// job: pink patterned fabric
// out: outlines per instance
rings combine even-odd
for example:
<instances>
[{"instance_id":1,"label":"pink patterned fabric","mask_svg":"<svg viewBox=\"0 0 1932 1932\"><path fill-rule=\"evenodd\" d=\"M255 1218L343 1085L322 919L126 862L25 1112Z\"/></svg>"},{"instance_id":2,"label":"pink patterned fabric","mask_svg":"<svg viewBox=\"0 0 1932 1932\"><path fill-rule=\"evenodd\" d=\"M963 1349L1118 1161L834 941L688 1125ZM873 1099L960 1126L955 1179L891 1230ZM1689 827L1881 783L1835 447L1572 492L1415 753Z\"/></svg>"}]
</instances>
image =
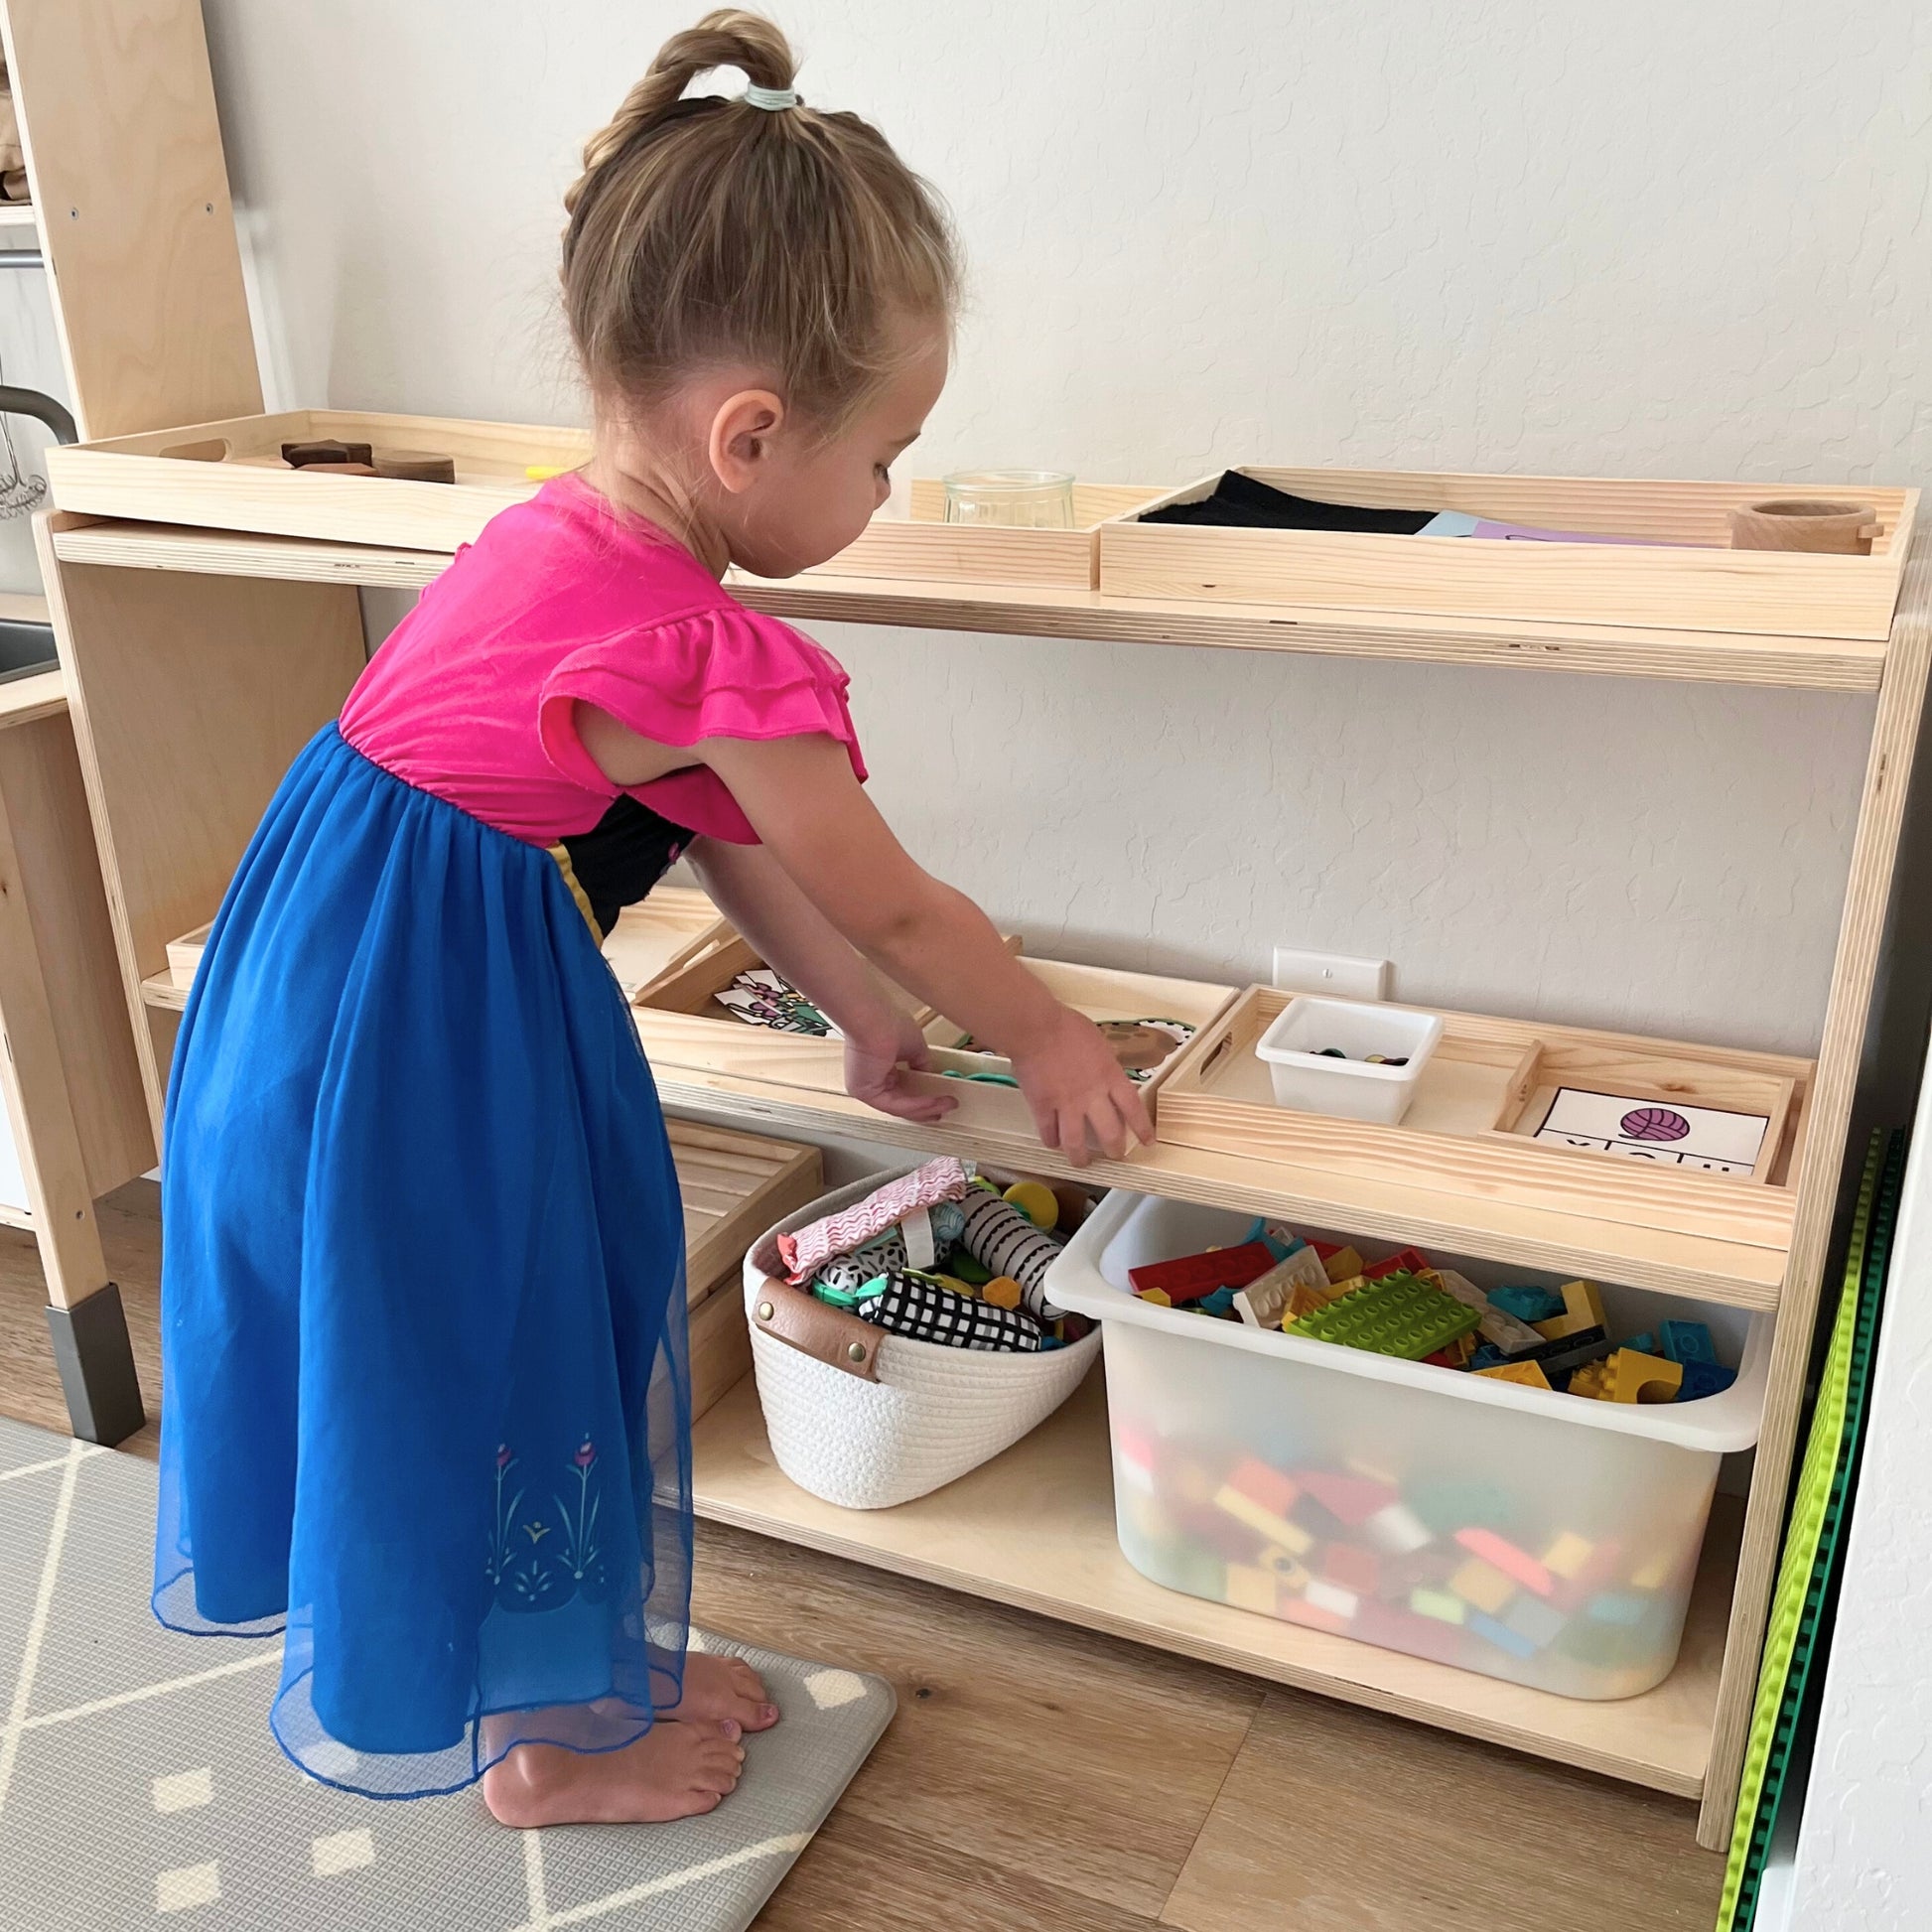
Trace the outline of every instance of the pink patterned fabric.
<instances>
[{"instance_id":1,"label":"pink patterned fabric","mask_svg":"<svg viewBox=\"0 0 1932 1932\"><path fill-rule=\"evenodd\" d=\"M619 793L583 748L574 726L574 701L587 700L654 743L685 747L709 736L763 740L823 732L846 745L856 775L866 776L846 699L848 679L834 657L788 624L746 610L686 551L648 524L622 516L579 479L567 476L492 519L474 544L465 546L374 657L347 700L340 725L347 743L393 774L518 839L545 846L596 826ZM736 843L757 843L756 833L725 785L708 767L696 763L631 790L633 796L673 824Z\"/></svg>"},{"instance_id":2,"label":"pink patterned fabric","mask_svg":"<svg viewBox=\"0 0 1932 1932\"><path fill-rule=\"evenodd\" d=\"M939 1157L840 1211L797 1230L777 1235L777 1247L793 1284L806 1280L831 1257L858 1249L914 1210L963 1198L971 1183L963 1164L955 1157Z\"/></svg>"}]
</instances>

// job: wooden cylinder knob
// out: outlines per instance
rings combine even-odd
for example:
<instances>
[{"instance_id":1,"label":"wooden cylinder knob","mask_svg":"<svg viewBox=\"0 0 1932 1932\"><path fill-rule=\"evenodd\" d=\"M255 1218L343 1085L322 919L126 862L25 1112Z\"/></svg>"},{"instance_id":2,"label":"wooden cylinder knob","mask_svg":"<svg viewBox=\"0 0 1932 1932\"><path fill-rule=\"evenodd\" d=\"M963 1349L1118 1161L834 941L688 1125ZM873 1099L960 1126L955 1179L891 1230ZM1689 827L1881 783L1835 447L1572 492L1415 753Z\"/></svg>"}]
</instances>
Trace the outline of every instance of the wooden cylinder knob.
<instances>
[{"instance_id":1,"label":"wooden cylinder knob","mask_svg":"<svg viewBox=\"0 0 1932 1932\"><path fill-rule=\"evenodd\" d=\"M1880 525L1873 505L1838 500L1781 499L1763 501L1729 511L1730 543L1733 549L1806 552L1867 556Z\"/></svg>"}]
</instances>

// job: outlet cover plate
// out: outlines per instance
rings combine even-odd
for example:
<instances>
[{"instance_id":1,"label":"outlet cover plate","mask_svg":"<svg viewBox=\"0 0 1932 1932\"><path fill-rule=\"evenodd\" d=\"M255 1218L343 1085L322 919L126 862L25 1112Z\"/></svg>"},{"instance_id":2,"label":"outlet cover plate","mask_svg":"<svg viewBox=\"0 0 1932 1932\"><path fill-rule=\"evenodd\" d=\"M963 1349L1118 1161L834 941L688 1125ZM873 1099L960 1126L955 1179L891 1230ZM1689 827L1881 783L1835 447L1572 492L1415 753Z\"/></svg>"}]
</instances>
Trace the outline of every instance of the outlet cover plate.
<instances>
[{"instance_id":1,"label":"outlet cover plate","mask_svg":"<svg viewBox=\"0 0 1932 1932\"><path fill-rule=\"evenodd\" d=\"M1392 964L1388 960L1317 952L1277 945L1273 957L1273 986L1286 991L1371 1001L1387 999Z\"/></svg>"}]
</instances>

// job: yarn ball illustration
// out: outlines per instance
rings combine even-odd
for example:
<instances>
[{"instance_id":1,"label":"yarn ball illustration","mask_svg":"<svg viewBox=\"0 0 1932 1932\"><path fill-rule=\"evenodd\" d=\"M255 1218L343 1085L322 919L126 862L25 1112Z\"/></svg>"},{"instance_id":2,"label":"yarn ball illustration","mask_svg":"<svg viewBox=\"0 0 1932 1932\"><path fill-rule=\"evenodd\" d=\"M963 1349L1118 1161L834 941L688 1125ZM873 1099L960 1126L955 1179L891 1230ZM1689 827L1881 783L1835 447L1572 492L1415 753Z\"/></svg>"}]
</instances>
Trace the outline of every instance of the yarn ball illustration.
<instances>
[{"instance_id":1,"label":"yarn ball illustration","mask_svg":"<svg viewBox=\"0 0 1932 1932\"><path fill-rule=\"evenodd\" d=\"M1666 1107L1654 1106L1635 1109L1623 1116L1619 1124L1621 1134L1632 1141L1663 1143L1678 1141L1690 1135L1690 1123L1680 1114Z\"/></svg>"}]
</instances>

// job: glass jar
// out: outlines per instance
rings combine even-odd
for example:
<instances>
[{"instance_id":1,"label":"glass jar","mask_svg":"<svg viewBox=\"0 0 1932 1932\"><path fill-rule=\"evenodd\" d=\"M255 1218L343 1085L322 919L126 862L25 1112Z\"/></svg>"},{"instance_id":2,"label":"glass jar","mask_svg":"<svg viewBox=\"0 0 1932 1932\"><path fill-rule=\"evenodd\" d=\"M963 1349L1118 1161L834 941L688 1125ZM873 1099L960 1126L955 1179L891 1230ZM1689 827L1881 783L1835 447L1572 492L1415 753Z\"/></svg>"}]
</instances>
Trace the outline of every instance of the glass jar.
<instances>
[{"instance_id":1,"label":"glass jar","mask_svg":"<svg viewBox=\"0 0 1932 1932\"><path fill-rule=\"evenodd\" d=\"M1075 527L1071 473L1036 470L976 470L953 473L944 478L945 521L1021 528L1069 529Z\"/></svg>"}]
</instances>

